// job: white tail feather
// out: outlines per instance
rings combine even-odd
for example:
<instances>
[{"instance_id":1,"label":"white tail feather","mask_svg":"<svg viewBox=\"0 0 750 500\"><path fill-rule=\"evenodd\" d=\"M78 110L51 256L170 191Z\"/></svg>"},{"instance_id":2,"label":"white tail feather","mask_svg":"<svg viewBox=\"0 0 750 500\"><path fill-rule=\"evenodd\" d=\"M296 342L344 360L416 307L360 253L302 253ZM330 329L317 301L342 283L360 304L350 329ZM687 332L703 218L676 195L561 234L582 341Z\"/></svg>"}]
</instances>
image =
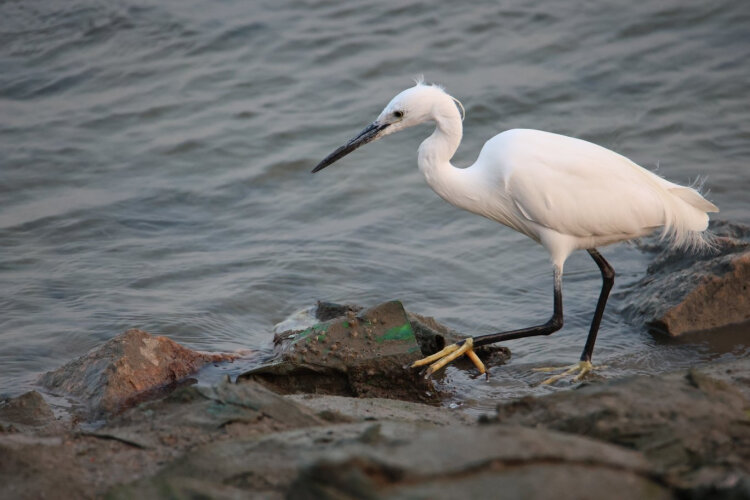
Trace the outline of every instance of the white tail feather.
<instances>
[{"instance_id":1,"label":"white tail feather","mask_svg":"<svg viewBox=\"0 0 750 500\"><path fill-rule=\"evenodd\" d=\"M712 235L706 231L709 219L708 213L720 211L716 206L704 198L695 188L673 185L663 192L663 197L665 213L665 224L661 235L663 239L670 239L670 247L688 250L699 250L712 247Z\"/></svg>"}]
</instances>

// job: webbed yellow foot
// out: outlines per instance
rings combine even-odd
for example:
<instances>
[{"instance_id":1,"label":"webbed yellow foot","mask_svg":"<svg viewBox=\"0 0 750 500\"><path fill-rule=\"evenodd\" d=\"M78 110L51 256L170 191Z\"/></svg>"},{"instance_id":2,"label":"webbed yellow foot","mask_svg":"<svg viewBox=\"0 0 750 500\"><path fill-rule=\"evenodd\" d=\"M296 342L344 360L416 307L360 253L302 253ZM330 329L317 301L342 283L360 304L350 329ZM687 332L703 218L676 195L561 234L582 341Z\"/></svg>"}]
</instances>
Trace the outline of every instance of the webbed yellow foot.
<instances>
[{"instance_id":1,"label":"webbed yellow foot","mask_svg":"<svg viewBox=\"0 0 750 500\"><path fill-rule=\"evenodd\" d=\"M430 364L425 373L425 377L429 377L434 373L461 356L465 354L473 363L477 368L481 374L486 373L486 368L482 362L473 350L473 338L468 338L463 341L447 346L439 352L416 361L410 366L413 368Z\"/></svg>"},{"instance_id":2,"label":"webbed yellow foot","mask_svg":"<svg viewBox=\"0 0 750 500\"><path fill-rule=\"evenodd\" d=\"M533 371L540 372L551 372L561 370L563 370L563 372L548 378L539 385L550 385L564 378L571 376L577 372L579 373L572 378L572 382L579 382L588 374L597 369L605 368L605 366L600 366L594 367L590 361L580 361L577 363L569 366L559 367L546 367L534 368Z\"/></svg>"}]
</instances>

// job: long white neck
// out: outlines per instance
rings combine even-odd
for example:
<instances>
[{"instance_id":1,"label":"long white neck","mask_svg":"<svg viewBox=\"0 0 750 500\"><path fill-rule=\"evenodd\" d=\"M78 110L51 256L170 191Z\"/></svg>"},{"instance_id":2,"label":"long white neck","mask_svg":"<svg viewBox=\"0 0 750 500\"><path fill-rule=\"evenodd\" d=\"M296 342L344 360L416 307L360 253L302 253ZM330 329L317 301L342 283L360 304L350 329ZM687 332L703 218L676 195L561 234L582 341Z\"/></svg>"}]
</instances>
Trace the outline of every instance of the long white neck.
<instances>
[{"instance_id":1,"label":"long white neck","mask_svg":"<svg viewBox=\"0 0 750 500\"><path fill-rule=\"evenodd\" d=\"M460 169L453 166L450 161L458 148L462 138L462 121L458 110L452 99L446 94L441 94L436 101L431 114L431 119L435 121L436 127L433 133L421 143L418 152L418 165L428 184L435 192L445 200L454 205L475 212L474 204L476 193L471 184L469 169Z\"/></svg>"}]
</instances>

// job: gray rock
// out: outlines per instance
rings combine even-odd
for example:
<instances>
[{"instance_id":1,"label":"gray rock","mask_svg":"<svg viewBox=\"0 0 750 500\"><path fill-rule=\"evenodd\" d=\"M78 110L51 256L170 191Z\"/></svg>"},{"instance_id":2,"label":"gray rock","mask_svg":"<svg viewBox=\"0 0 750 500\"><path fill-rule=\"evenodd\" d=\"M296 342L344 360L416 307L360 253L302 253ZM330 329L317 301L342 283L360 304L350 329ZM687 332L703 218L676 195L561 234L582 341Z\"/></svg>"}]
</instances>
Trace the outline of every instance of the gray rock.
<instances>
[{"instance_id":1,"label":"gray rock","mask_svg":"<svg viewBox=\"0 0 750 500\"><path fill-rule=\"evenodd\" d=\"M677 490L696 491L700 489L718 491L750 474L750 429L747 410L750 406L750 400L734 386L701 370L695 369L688 371L654 376L643 376L584 386L577 389L539 398L529 397L498 405L497 422L536 428L542 427L608 442L642 452L652 465L653 471L663 477Z\"/></svg>"},{"instance_id":2,"label":"gray rock","mask_svg":"<svg viewBox=\"0 0 750 500\"><path fill-rule=\"evenodd\" d=\"M195 498L203 495L221 498L366 499L377 498L495 498L501 490L504 498L585 498L606 497L613 491L623 492L621 498L671 498L670 492L651 478L646 461L637 453L588 439L544 430L508 426L436 427L428 424L383 422L378 424L357 423L297 430L258 439L246 439L207 444L150 478L112 490L108 498Z\"/></svg>"},{"instance_id":3,"label":"gray rock","mask_svg":"<svg viewBox=\"0 0 750 500\"><path fill-rule=\"evenodd\" d=\"M287 430L323 425L323 421L308 409L253 383L235 384L223 383L213 387L185 387L178 389L164 399L145 403L113 417L101 427L93 429L88 425L76 431L58 429L55 435L40 437L29 431L6 433L0 432L0 498L100 498L113 484L130 483L139 477L153 474L167 463L172 463L196 446L238 439L254 439ZM220 497L223 485L213 484L217 494L209 494L211 498ZM197 478L183 478L185 483L201 480Z\"/></svg>"},{"instance_id":4,"label":"gray rock","mask_svg":"<svg viewBox=\"0 0 750 500\"><path fill-rule=\"evenodd\" d=\"M61 437L35 437L24 434L5 434L0 432L0 495L3 499L24 500L33 500L47 498L70 498L83 499L94 498L91 488L80 468L72 464L76 458L73 447L65 445Z\"/></svg>"},{"instance_id":5,"label":"gray rock","mask_svg":"<svg viewBox=\"0 0 750 500\"><path fill-rule=\"evenodd\" d=\"M313 410L322 418L329 421L340 421L344 422L359 421L386 421L423 422L438 425L473 425L476 419L471 417L460 411L453 410L448 408L405 401L382 398L356 398L328 395L300 394L285 396L289 399Z\"/></svg>"},{"instance_id":6,"label":"gray rock","mask_svg":"<svg viewBox=\"0 0 750 500\"><path fill-rule=\"evenodd\" d=\"M314 411L274 393L257 383L250 381L238 385L226 381L213 387L190 386L177 389L165 399L138 406L107 422L103 427L84 433L91 436L119 441L142 449L158 449L166 444L174 449L183 449L206 441L220 439L229 435L240 436L246 433L255 434L319 425L325 422L316 416Z\"/></svg>"},{"instance_id":7,"label":"gray rock","mask_svg":"<svg viewBox=\"0 0 750 500\"><path fill-rule=\"evenodd\" d=\"M115 337L100 347L54 371L43 374L38 384L56 393L75 397L82 401L88 410L88 416L94 418L105 413L116 413L138 402L163 395L178 385L181 380L194 373L206 363L232 361L236 355L202 353L190 350L165 337L155 337L143 331L133 329Z\"/></svg>"},{"instance_id":8,"label":"gray rock","mask_svg":"<svg viewBox=\"0 0 750 500\"><path fill-rule=\"evenodd\" d=\"M691 254L667 249L658 254L648 269L647 276L630 288L622 312L631 323L647 325L652 331L675 336L690 332L704 331L735 324L748 324L750 320L750 228L736 224L718 222L711 225L711 229L716 235L713 249Z\"/></svg>"}]
</instances>

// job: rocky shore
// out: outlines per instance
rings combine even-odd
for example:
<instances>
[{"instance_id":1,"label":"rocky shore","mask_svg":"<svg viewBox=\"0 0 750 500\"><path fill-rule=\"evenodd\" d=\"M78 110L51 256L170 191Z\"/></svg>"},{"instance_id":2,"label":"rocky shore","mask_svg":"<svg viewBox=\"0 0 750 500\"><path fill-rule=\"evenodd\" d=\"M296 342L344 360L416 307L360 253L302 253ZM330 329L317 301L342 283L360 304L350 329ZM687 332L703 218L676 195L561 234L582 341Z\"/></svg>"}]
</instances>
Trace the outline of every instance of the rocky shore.
<instances>
[{"instance_id":1,"label":"rocky shore","mask_svg":"<svg viewBox=\"0 0 750 500\"><path fill-rule=\"evenodd\" d=\"M275 335L273 355L234 379L212 384L195 384L192 375L208 366L236 362L237 355L197 353L166 339L133 329L39 379L40 389L0 402L0 498L110 498L114 499L199 498L377 499L382 498L712 498L729 499L750 498L750 359L735 359L657 375L589 381L553 394L497 402L496 410L478 418L444 405L450 389L407 368L412 361L462 337L434 320L405 311L397 300L366 309L354 305L318 304L314 326ZM629 291L626 313L635 323L652 328L655 334L682 335L750 321L750 253L747 227L719 226L716 252L690 261L665 252L657 256L644 281ZM477 351L489 367L507 362L511 353L502 346ZM67 413L47 404L47 395L65 396L76 403ZM456 365L471 370L470 363Z\"/></svg>"}]
</instances>

